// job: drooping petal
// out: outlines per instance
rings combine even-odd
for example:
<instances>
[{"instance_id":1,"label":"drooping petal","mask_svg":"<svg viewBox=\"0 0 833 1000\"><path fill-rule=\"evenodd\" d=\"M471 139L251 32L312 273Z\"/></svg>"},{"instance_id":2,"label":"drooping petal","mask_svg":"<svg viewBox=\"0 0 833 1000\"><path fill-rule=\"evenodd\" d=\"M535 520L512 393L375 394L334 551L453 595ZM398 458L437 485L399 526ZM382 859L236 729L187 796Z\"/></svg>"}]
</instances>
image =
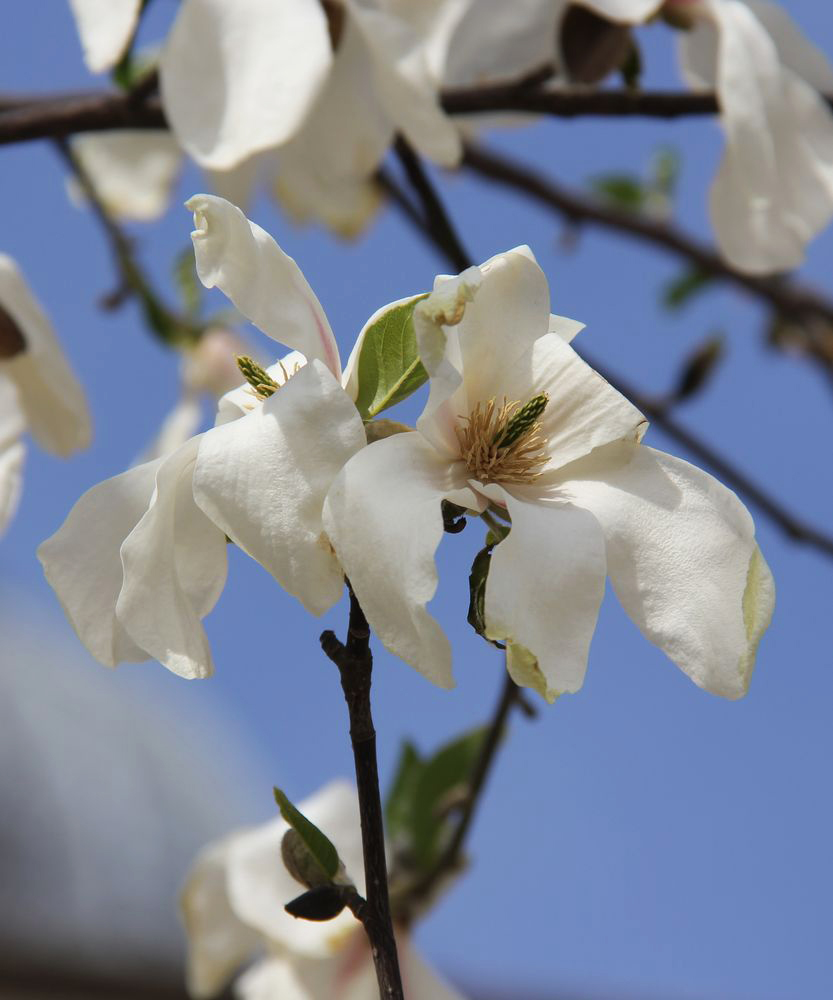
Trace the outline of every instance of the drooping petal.
<instances>
[{"instance_id":1,"label":"drooping petal","mask_svg":"<svg viewBox=\"0 0 833 1000\"><path fill-rule=\"evenodd\" d=\"M488 637L508 642L507 665L517 683L532 687L550 702L563 692L575 692L582 686L589 649L604 591L606 562L604 537L593 515L569 503L553 503L546 506L517 499L507 491L501 491L512 519L510 535L493 550L485 596L485 617Z\"/></svg>"},{"instance_id":2,"label":"drooping petal","mask_svg":"<svg viewBox=\"0 0 833 1000\"><path fill-rule=\"evenodd\" d=\"M116 615L134 642L174 673L189 679L209 676L213 671L213 661L201 620L214 606L224 585L227 565L225 535L194 502L192 478L200 437L196 437L159 462L156 471L155 490L147 510L122 544L121 553L124 580L116 606Z\"/></svg>"},{"instance_id":3,"label":"drooping petal","mask_svg":"<svg viewBox=\"0 0 833 1000\"><path fill-rule=\"evenodd\" d=\"M194 212L195 230L192 235L199 278L207 288L218 286L242 313L271 338L304 354L308 360L319 359L339 378L341 370L337 344L323 308L294 260L285 254L270 235L246 217L237 207L215 196L200 194L191 198L185 206Z\"/></svg>"},{"instance_id":4,"label":"drooping petal","mask_svg":"<svg viewBox=\"0 0 833 1000\"><path fill-rule=\"evenodd\" d=\"M327 491L341 468L366 442L363 425L355 406L326 368L318 361L306 365L275 393L243 418L213 428L202 437L194 478L194 492L198 505L236 544L254 558L314 614L322 614L341 597L343 576L322 527L322 508Z\"/></svg>"},{"instance_id":5,"label":"drooping petal","mask_svg":"<svg viewBox=\"0 0 833 1000\"><path fill-rule=\"evenodd\" d=\"M304 120L332 65L332 50L323 6L303 0L234 0L184 0L170 33L160 61L160 85L165 109L175 135L193 158L205 168L227 170L257 152L289 140Z\"/></svg>"},{"instance_id":6,"label":"drooping petal","mask_svg":"<svg viewBox=\"0 0 833 1000\"><path fill-rule=\"evenodd\" d=\"M477 506L474 498L465 486L462 463L451 464L432 448L418 432L399 434L368 446L351 459L334 482L324 506L324 526L372 628L386 647L441 687L452 688L450 645L441 628L425 608L436 592L438 578L433 556L443 535L441 501L446 497L467 506Z\"/></svg>"},{"instance_id":7,"label":"drooping petal","mask_svg":"<svg viewBox=\"0 0 833 1000\"><path fill-rule=\"evenodd\" d=\"M82 46L85 62L91 72L100 73L112 68L122 56L135 31L142 4L141 0L69 0Z\"/></svg>"},{"instance_id":8,"label":"drooping petal","mask_svg":"<svg viewBox=\"0 0 833 1000\"><path fill-rule=\"evenodd\" d=\"M287 955L279 957L270 957L256 963L236 981L234 991L239 1000L314 1000L319 997L333 997L338 996L339 1000L352 1000L339 987L338 976L339 962L336 956L329 958L320 957L308 958ZM360 1000L372 995L366 992ZM297 886L296 893L303 890Z\"/></svg>"},{"instance_id":9,"label":"drooping petal","mask_svg":"<svg viewBox=\"0 0 833 1000\"><path fill-rule=\"evenodd\" d=\"M182 163L182 151L170 133L144 130L127 130L79 136L72 141L73 151L92 181L98 195L110 214L118 218L150 222L162 215L168 207L173 186ZM82 204L86 198L75 180L69 182L70 195Z\"/></svg>"},{"instance_id":10,"label":"drooping petal","mask_svg":"<svg viewBox=\"0 0 833 1000\"><path fill-rule=\"evenodd\" d=\"M20 405L32 434L41 446L54 454L67 455L88 445L91 434L90 418L83 391L64 355L49 321L13 260L0 253L0 308L6 311L25 341L25 349L2 363L2 370L16 385Z\"/></svg>"},{"instance_id":11,"label":"drooping petal","mask_svg":"<svg viewBox=\"0 0 833 1000\"><path fill-rule=\"evenodd\" d=\"M366 43L366 58L372 62L379 97L395 126L421 154L444 166L457 166L462 154L462 143L456 126L440 107L438 97L439 81L432 79L426 55L419 35L403 20L382 9L368 7L355 0L348 0L348 10Z\"/></svg>"},{"instance_id":12,"label":"drooping petal","mask_svg":"<svg viewBox=\"0 0 833 1000\"><path fill-rule=\"evenodd\" d=\"M325 957L332 954L340 940L352 930L362 931L351 912L345 911L333 920L321 923L295 919L284 911L284 905L306 890L292 877L281 862L281 840L289 825L281 819L275 820L236 835L230 844L227 859L227 888L232 911L238 919L261 934L268 940L297 953ZM359 810L356 792L348 782L334 781L297 805L300 811L323 832L335 846L350 878L362 893L364 885Z\"/></svg>"},{"instance_id":13,"label":"drooping petal","mask_svg":"<svg viewBox=\"0 0 833 1000\"><path fill-rule=\"evenodd\" d=\"M188 873L180 898L180 907L188 940L187 967L187 983L189 995L196 998L212 997L219 993L230 977L257 949L261 941L260 935L238 919L230 906L227 888L227 874L229 847L238 834L233 834L207 847L197 857Z\"/></svg>"},{"instance_id":14,"label":"drooping petal","mask_svg":"<svg viewBox=\"0 0 833 1000\"><path fill-rule=\"evenodd\" d=\"M755 16L764 26L775 44L781 63L799 76L809 84L823 93L830 93L833 89L833 67L824 52L803 34L785 6L766 0L743 0Z\"/></svg>"},{"instance_id":15,"label":"drooping petal","mask_svg":"<svg viewBox=\"0 0 833 1000\"><path fill-rule=\"evenodd\" d=\"M612 445L570 468L559 492L594 514L606 536L608 572L621 604L646 637L660 647L698 685L723 697L738 698L747 691L759 639L768 625L774 605L773 579L756 543L752 518L735 494L701 470L677 458L643 446Z\"/></svg>"},{"instance_id":16,"label":"drooping petal","mask_svg":"<svg viewBox=\"0 0 833 1000\"><path fill-rule=\"evenodd\" d=\"M49 583L55 591L67 617L81 640L94 657L104 665L112 667L121 662L135 662L147 659L150 655L130 638L116 616L116 604L124 580L119 548L147 510L153 494L156 474L160 461L155 461L134 467L91 488L77 501L59 530L40 545L37 554Z\"/></svg>"},{"instance_id":17,"label":"drooping petal","mask_svg":"<svg viewBox=\"0 0 833 1000\"><path fill-rule=\"evenodd\" d=\"M193 394L186 393L165 418L156 436L140 457L140 462L147 462L167 455L181 446L197 432L202 418L202 409L199 398Z\"/></svg>"},{"instance_id":18,"label":"drooping petal","mask_svg":"<svg viewBox=\"0 0 833 1000\"><path fill-rule=\"evenodd\" d=\"M12 433L12 420L6 418L2 412L4 391L6 384L4 379L0 384L0 538L4 534L18 507L22 486L22 470L25 457L25 446L18 439L18 434ZM10 414L13 419L14 413Z\"/></svg>"},{"instance_id":19,"label":"drooping petal","mask_svg":"<svg viewBox=\"0 0 833 1000\"><path fill-rule=\"evenodd\" d=\"M550 318L549 328L548 332L560 336L566 343L571 343L575 336L585 328L586 324L580 322L569 318L560 316L553 314Z\"/></svg>"}]
</instances>

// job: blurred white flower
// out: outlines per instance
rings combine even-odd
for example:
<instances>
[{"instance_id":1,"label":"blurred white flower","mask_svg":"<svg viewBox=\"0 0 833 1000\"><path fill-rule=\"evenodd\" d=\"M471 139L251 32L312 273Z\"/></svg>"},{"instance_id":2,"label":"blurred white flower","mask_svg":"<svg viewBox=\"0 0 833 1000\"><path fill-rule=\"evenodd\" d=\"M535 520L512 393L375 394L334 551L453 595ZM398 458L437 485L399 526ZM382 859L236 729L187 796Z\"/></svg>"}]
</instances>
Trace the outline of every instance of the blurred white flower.
<instances>
[{"instance_id":1,"label":"blurred white flower","mask_svg":"<svg viewBox=\"0 0 833 1000\"><path fill-rule=\"evenodd\" d=\"M352 398L342 389L338 348L324 311L295 262L284 254L272 238L234 206L214 196L199 195L190 200L196 227L193 237L198 273L205 286L222 288L239 310L269 336L296 350L268 371L279 388L267 398L246 384L221 398L215 427L182 443L173 451L97 485L80 498L57 533L41 545L38 553L45 571L79 637L98 660L108 666L153 657L184 678L207 677L213 670L211 652L201 621L217 601L225 583L227 537L256 560L310 611L320 615L340 598L343 576L322 526L321 514L325 493L344 462L366 443L363 424ZM205 384L224 375L206 358Z\"/></svg>"},{"instance_id":2,"label":"blurred white flower","mask_svg":"<svg viewBox=\"0 0 833 1000\"><path fill-rule=\"evenodd\" d=\"M0 535L4 531L18 505L25 448L20 438L27 428L41 447L55 455L66 456L89 445L91 434L90 418L83 391L60 346L50 323L12 258L0 253Z\"/></svg>"},{"instance_id":3,"label":"blurred white flower","mask_svg":"<svg viewBox=\"0 0 833 1000\"><path fill-rule=\"evenodd\" d=\"M180 903L188 936L188 989L195 999L217 995L238 969L254 955L266 953L236 981L236 994L244 1000L375 1000L379 993L366 933L348 909L331 921L317 922L295 919L286 913L283 906L306 890L288 874L281 861L281 842L289 824L279 818L260 826L234 833L205 849L197 858L187 878ZM326 834L335 845L348 874L361 893L365 892L358 803L354 789L345 782L333 782L300 804L301 811ZM404 990L408 1000L462 1000L461 995L441 980L414 952L404 929L396 935Z\"/></svg>"},{"instance_id":4,"label":"blurred white flower","mask_svg":"<svg viewBox=\"0 0 833 1000\"><path fill-rule=\"evenodd\" d=\"M582 325L550 314L547 281L528 248L499 255L455 278L438 277L433 294L417 305L414 315L421 360L430 374L430 395L415 432L397 434L357 452L337 477L324 505L324 525L370 623L386 646L440 686L452 687L450 645L426 606L438 587L434 553L443 535L442 499L479 512L490 506L511 517L511 533L493 551L485 594L485 620L488 637L506 641L508 669L517 683L533 687L549 700L580 688L607 575L630 618L698 685L728 698L740 697L747 689L758 642L770 619L774 600L772 578L755 542L752 519L737 497L702 470L639 443L648 425L641 413L579 358L568 343Z\"/></svg>"},{"instance_id":5,"label":"blurred white flower","mask_svg":"<svg viewBox=\"0 0 833 1000\"><path fill-rule=\"evenodd\" d=\"M137 26L142 0L69 0L80 38L86 64L91 72L98 73L108 70L115 66L124 54Z\"/></svg>"}]
</instances>

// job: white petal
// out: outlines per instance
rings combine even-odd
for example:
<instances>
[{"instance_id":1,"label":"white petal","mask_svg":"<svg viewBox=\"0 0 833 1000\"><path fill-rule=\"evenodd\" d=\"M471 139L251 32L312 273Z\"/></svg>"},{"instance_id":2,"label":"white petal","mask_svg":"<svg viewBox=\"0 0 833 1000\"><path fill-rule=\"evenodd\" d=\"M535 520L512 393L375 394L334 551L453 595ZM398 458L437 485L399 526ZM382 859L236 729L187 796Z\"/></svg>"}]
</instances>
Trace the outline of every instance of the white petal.
<instances>
[{"instance_id":1,"label":"white petal","mask_svg":"<svg viewBox=\"0 0 833 1000\"><path fill-rule=\"evenodd\" d=\"M449 464L417 433L401 433L366 447L347 464L333 484L324 507L324 526L371 626L386 647L441 687L452 688L450 645L442 630L426 609L438 586L434 554L443 534L441 499L459 497L465 483L460 463Z\"/></svg>"},{"instance_id":2,"label":"white petal","mask_svg":"<svg viewBox=\"0 0 833 1000\"><path fill-rule=\"evenodd\" d=\"M182 151L170 133L144 130L136 130L84 135L75 138L72 143L73 150L92 181L100 198L109 212L118 218L142 221L154 220L163 214L168 206L174 184L182 162ZM70 190L73 197L81 203L85 200L77 182L70 182Z\"/></svg>"},{"instance_id":3,"label":"white petal","mask_svg":"<svg viewBox=\"0 0 833 1000\"><path fill-rule=\"evenodd\" d=\"M168 455L182 445L196 433L202 420L202 409L199 398L193 394L185 394L166 417L156 437L140 457L140 462L147 462Z\"/></svg>"},{"instance_id":4,"label":"white petal","mask_svg":"<svg viewBox=\"0 0 833 1000\"><path fill-rule=\"evenodd\" d=\"M549 328L548 332L559 335L566 343L571 343L575 336L585 328L585 324L575 320L552 314L550 318Z\"/></svg>"},{"instance_id":5,"label":"white petal","mask_svg":"<svg viewBox=\"0 0 833 1000\"><path fill-rule=\"evenodd\" d=\"M397 941L403 988L408 1000L464 1000L464 996L454 989L423 961L412 946L410 938L404 935L398 935Z\"/></svg>"},{"instance_id":6,"label":"white petal","mask_svg":"<svg viewBox=\"0 0 833 1000\"><path fill-rule=\"evenodd\" d=\"M509 536L493 550L485 597L485 617L489 638L506 641L509 646L507 664L516 682L533 687L550 702L563 692L576 692L583 682L589 648L604 591L606 563L604 537L594 516L568 503L554 503L544 506L518 499L502 490L513 523ZM523 674L513 668L513 661L531 659Z\"/></svg>"},{"instance_id":7,"label":"white petal","mask_svg":"<svg viewBox=\"0 0 833 1000\"><path fill-rule=\"evenodd\" d=\"M94 73L100 73L111 68L119 61L132 37L136 27L141 7L141 0L70 0L70 6L76 21L76 26L81 40L86 66Z\"/></svg>"},{"instance_id":8,"label":"white petal","mask_svg":"<svg viewBox=\"0 0 833 1000\"><path fill-rule=\"evenodd\" d=\"M330 68L333 53L322 5L304 0L234 0L185 0L173 25L160 61L160 83L165 110L178 140L200 165L214 169L229 169L256 152L280 144L292 136L303 121Z\"/></svg>"},{"instance_id":9,"label":"white petal","mask_svg":"<svg viewBox=\"0 0 833 1000\"><path fill-rule=\"evenodd\" d=\"M236 917L271 941L298 953L324 957L332 954L342 939L352 931L363 933L353 914L346 910L334 920L318 923L295 919L284 911L284 905L306 890L288 873L281 860L281 840L289 826L281 818L236 835L229 848L227 866L227 884L230 903ZM314 795L297 804L301 812L323 831L335 846L348 874L360 892L364 891L360 820L356 792L346 781L336 781L327 785Z\"/></svg>"},{"instance_id":10,"label":"white petal","mask_svg":"<svg viewBox=\"0 0 833 1000\"><path fill-rule=\"evenodd\" d=\"M349 13L364 38L367 48L366 58L372 61L378 94L395 126L421 154L444 166L457 166L462 154L461 139L456 126L440 107L438 93L439 81L432 79L425 51L420 44L420 37L406 22L383 10L369 8L354 2L348 4Z\"/></svg>"},{"instance_id":11,"label":"white petal","mask_svg":"<svg viewBox=\"0 0 833 1000\"><path fill-rule=\"evenodd\" d=\"M0 538L4 534L18 507L22 488L22 471L25 455L25 448L22 442L14 441L0 446Z\"/></svg>"},{"instance_id":12,"label":"white petal","mask_svg":"<svg viewBox=\"0 0 833 1000\"><path fill-rule=\"evenodd\" d=\"M83 391L65 357L50 323L13 260L0 253L0 306L8 313L23 335L27 347L23 352L2 363L2 371L16 384L19 401L31 433L42 447L55 454L67 455L88 445L91 434L90 418Z\"/></svg>"},{"instance_id":13,"label":"white petal","mask_svg":"<svg viewBox=\"0 0 833 1000\"><path fill-rule=\"evenodd\" d=\"M339 986L337 976L339 965L337 958L317 958L305 961L294 956L268 958L255 964L240 977L235 984L235 996L241 1000L316 1000L320 997L339 997L339 1000L349 1000L342 992L337 993ZM365 1000L371 1000L369 993ZM299 885L296 892L302 891Z\"/></svg>"},{"instance_id":14,"label":"white petal","mask_svg":"<svg viewBox=\"0 0 833 1000\"><path fill-rule=\"evenodd\" d=\"M117 617L133 640L150 655L176 674L189 679L209 676L213 671L213 662L201 620L214 606L224 585L226 573L226 535L206 517L193 499L192 478L200 437L195 437L157 465L155 491L146 512L120 547L124 581L116 606Z\"/></svg>"},{"instance_id":15,"label":"white petal","mask_svg":"<svg viewBox=\"0 0 833 1000\"><path fill-rule=\"evenodd\" d=\"M202 437L194 479L194 495L202 510L241 548L260 563L313 614L322 614L341 597L343 578L322 527L322 508L327 491L346 461L366 444L363 424L352 401L319 361L305 366L268 399L243 418L213 428Z\"/></svg>"},{"instance_id":16,"label":"white petal","mask_svg":"<svg viewBox=\"0 0 833 1000\"><path fill-rule=\"evenodd\" d=\"M780 62L814 87L824 93L833 92L833 67L822 50L804 35L785 7L770 0L743 0L766 29L776 46Z\"/></svg>"},{"instance_id":17,"label":"white petal","mask_svg":"<svg viewBox=\"0 0 833 1000\"><path fill-rule=\"evenodd\" d=\"M274 170L277 161L275 151L271 149L264 152L253 154L235 166L225 170L206 169L205 173L215 194L245 211L252 199L256 186L262 175Z\"/></svg>"},{"instance_id":18,"label":"white petal","mask_svg":"<svg viewBox=\"0 0 833 1000\"><path fill-rule=\"evenodd\" d=\"M239 834L233 834L203 849L189 870L180 898L180 907L188 940L187 971L187 988L192 997L202 998L216 996L234 972L257 948L261 940L260 936L237 918L230 906L226 884L229 847Z\"/></svg>"},{"instance_id":19,"label":"white petal","mask_svg":"<svg viewBox=\"0 0 833 1000\"><path fill-rule=\"evenodd\" d=\"M121 662L146 660L150 654L132 641L116 617L115 607L124 579L119 551L123 542L146 512L152 497L159 461L138 466L92 487L77 501L59 530L39 546L37 553L48 581L55 591L70 622L81 640L99 662L111 667Z\"/></svg>"},{"instance_id":20,"label":"white petal","mask_svg":"<svg viewBox=\"0 0 833 1000\"><path fill-rule=\"evenodd\" d=\"M752 518L736 496L709 475L681 460L645 446L612 446L573 467L571 478L563 484L562 494L592 512L601 525L607 540L608 572L621 604L646 637L657 645L702 688L729 698L738 698L747 691L758 642L769 623L774 603L773 579L755 542Z\"/></svg>"},{"instance_id":21,"label":"white petal","mask_svg":"<svg viewBox=\"0 0 833 1000\"><path fill-rule=\"evenodd\" d=\"M215 424L218 426L239 418L259 407L263 401L247 382L224 393L219 400ZM274 381L281 387L296 372L306 365L306 357L299 352L293 351L284 356L277 362L265 369Z\"/></svg>"},{"instance_id":22,"label":"white petal","mask_svg":"<svg viewBox=\"0 0 833 1000\"><path fill-rule=\"evenodd\" d=\"M664 0L579 0L581 6L588 7L600 16L610 21L633 24L641 23L657 11L663 4Z\"/></svg>"},{"instance_id":23,"label":"white petal","mask_svg":"<svg viewBox=\"0 0 833 1000\"><path fill-rule=\"evenodd\" d=\"M294 260L283 252L271 236L260 227L249 221L237 207L217 197L203 194L192 197L185 205L194 213L195 230L192 235L199 278L207 288L218 286L242 313L271 338L304 354L308 360L319 359L339 378L341 373L337 344L323 308Z\"/></svg>"}]
</instances>

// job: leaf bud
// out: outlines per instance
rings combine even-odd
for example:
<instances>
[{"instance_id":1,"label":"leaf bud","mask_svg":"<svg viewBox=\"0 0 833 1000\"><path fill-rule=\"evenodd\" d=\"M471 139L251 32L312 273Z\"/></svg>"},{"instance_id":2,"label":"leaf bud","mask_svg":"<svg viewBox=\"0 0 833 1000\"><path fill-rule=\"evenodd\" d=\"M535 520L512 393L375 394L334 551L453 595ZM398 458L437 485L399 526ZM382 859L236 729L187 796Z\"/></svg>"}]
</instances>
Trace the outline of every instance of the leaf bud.
<instances>
[{"instance_id":1,"label":"leaf bud","mask_svg":"<svg viewBox=\"0 0 833 1000\"><path fill-rule=\"evenodd\" d=\"M291 827L284 835L281 842L281 854L284 865L288 872L297 881L308 888L328 885L332 884L331 880L304 842L298 832Z\"/></svg>"},{"instance_id":2,"label":"leaf bud","mask_svg":"<svg viewBox=\"0 0 833 1000\"><path fill-rule=\"evenodd\" d=\"M562 20L560 30L560 47L567 76L574 83L595 84L600 82L612 72L621 68L632 54L633 44L629 26L612 22L585 7L570 3Z\"/></svg>"},{"instance_id":3,"label":"leaf bud","mask_svg":"<svg viewBox=\"0 0 833 1000\"><path fill-rule=\"evenodd\" d=\"M297 897L285 905L284 910L293 917L313 921L328 921L338 916L346 906L344 888L328 884L315 887Z\"/></svg>"}]
</instances>

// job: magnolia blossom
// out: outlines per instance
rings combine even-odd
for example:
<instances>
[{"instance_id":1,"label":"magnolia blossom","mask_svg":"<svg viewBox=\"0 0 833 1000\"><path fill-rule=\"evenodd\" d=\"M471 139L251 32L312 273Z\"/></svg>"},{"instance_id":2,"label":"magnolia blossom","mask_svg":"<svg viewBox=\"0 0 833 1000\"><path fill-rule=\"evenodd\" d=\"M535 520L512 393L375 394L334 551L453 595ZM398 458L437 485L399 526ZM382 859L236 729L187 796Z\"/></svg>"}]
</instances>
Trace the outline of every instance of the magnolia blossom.
<instances>
[{"instance_id":1,"label":"magnolia blossom","mask_svg":"<svg viewBox=\"0 0 833 1000\"><path fill-rule=\"evenodd\" d=\"M136 29L143 0L69 0L82 45L85 61L91 72L98 73L114 68L125 52Z\"/></svg>"},{"instance_id":2,"label":"magnolia blossom","mask_svg":"<svg viewBox=\"0 0 833 1000\"><path fill-rule=\"evenodd\" d=\"M90 419L83 391L64 355L50 323L15 263L10 257L0 253L0 535L15 512L20 497L21 477L25 450L21 437L27 428L43 449L64 457L89 445L91 433Z\"/></svg>"},{"instance_id":3,"label":"magnolia blossom","mask_svg":"<svg viewBox=\"0 0 833 1000\"><path fill-rule=\"evenodd\" d=\"M236 993L243 1000L375 1000L379 994L366 933L348 909L332 920L320 923L294 919L284 911L284 905L306 890L288 874L281 862L281 841L289 826L283 819L276 819L261 826L237 832L206 848L198 857L189 874L180 900L188 939L188 989L194 998L212 997L221 991L233 974L257 952L266 953L237 980ZM346 782L333 782L299 805L302 812L326 834L335 845L350 880L364 893L364 877L358 803L355 791ZM404 929L396 936L404 991L409 1000L461 1000L461 995L441 980L414 952Z\"/></svg>"},{"instance_id":4,"label":"magnolia blossom","mask_svg":"<svg viewBox=\"0 0 833 1000\"><path fill-rule=\"evenodd\" d=\"M368 445L346 464L329 491L324 510L324 525L373 629L388 648L442 687L452 687L450 648L444 633L426 608L438 585L434 554L444 532L440 501L447 499L474 512L490 510L511 521L511 532L494 550L485 591L486 635L507 644L507 667L517 683L534 688L550 701L581 686L606 576L636 626L700 686L732 699L746 692L759 639L769 622L774 602L773 580L755 541L752 519L735 495L701 470L640 443L647 427L644 416L578 357L569 343L582 325L550 314L547 281L527 247L499 255L455 278L438 277L433 293L416 307L414 316L421 359L430 376L430 396L415 430Z\"/></svg>"},{"instance_id":5,"label":"magnolia blossom","mask_svg":"<svg viewBox=\"0 0 833 1000\"><path fill-rule=\"evenodd\" d=\"M325 494L341 466L366 443L364 426L352 399L342 388L338 348L325 313L295 262L283 253L273 239L232 205L214 196L197 195L188 203L196 219L193 237L198 273L205 286L221 288L244 315L269 336L295 350L268 371L278 390L267 396L244 385L220 399L216 426L165 454L91 488L77 503L58 532L40 546L39 557L73 627L96 658L106 665L153 658L186 678L205 677L214 670L210 650L201 621L218 600L225 582L227 537L259 562L312 613L321 614L337 601L342 591L342 572L323 530L321 514Z\"/></svg>"}]
</instances>

